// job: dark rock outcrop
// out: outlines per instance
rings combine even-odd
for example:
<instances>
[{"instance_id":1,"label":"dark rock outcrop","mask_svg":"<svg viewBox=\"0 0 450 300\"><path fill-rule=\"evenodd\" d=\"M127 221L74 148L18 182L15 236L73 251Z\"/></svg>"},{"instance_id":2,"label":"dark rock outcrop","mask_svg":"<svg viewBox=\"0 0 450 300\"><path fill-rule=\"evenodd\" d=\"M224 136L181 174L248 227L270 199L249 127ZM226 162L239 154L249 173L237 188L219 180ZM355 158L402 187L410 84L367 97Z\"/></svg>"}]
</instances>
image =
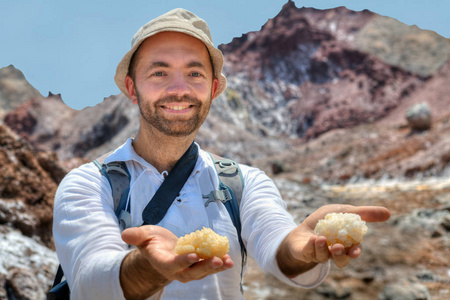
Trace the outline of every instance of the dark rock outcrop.
<instances>
[{"instance_id":1,"label":"dark rock outcrop","mask_svg":"<svg viewBox=\"0 0 450 300\"><path fill-rule=\"evenodd\" d=\"M41 152L33 150L26 142L14 133L6 126L0 124L0 299L44 299L45 293L52 282L57 266L57 260L54 248L52 234L52 214L54 195L58 184L62 179L67 171L59 162L55 154L50 152Z\"/></svg>"},{"instance_id":2,"label":"dark rock outcrop","mask_svg":"<svg viewBox=\"0 0 450 300\"><path fill-rule=\"evenodd\" d=\"M0 124L0 224L9 225L19 229L23 234L29 237L37 236L43 243L49 247L53 247L51 224L52 224L52 212L53 200L57 185L66 173L65 169L58 164L56 155L54 153L36 152L24 141L18 137L6 126Z\"/></svg>"},{"instance_id":3,"label":"dark rock outcrop","mask_svg":"<svg viewBox=\"0 0 450 300\"><path fill-rule=\"evenodd\" d=\"M46 98L35 98L25 103L14 111L5 116L4 122L32 145L35 149L45 151L53 151L57 153L60 159L65 160L76 157L86 157L92 159L112 150L123 142L129 136L133 136L138 128L139 113L136 107L122 95L110 97L95 107L88 107L80 111L69 108L62 100L60 95L51 95Z\"/></svg>"},{"instance_id":4,"label":"dark rock outcrop","mask_svg":"<svg viewBox=\"0 0 450 300\"><path fill-rule=\"evenodd\" d=\"M42 286L42 285L31 270L25 269L14 268L8 271L8 277L5 286L8 293L8 299L45 299L45 291Z\"/></svg>"},{"instance_id":5,"label":"dark rock outcrop","mask_svg":"<svg viewBox=\"0 0 450 300\"><path fill-rule=\"evenodd\" d=\"M336 128L347 128L381 119L386 116L403 101L404 97L423 84L422 80L409 72L394 65L390 65L369 51L362 51L359 29L367 27L378 16L368 11L356 12L343 7L327 10L318 10L306 8L299 9L291 2L286 4L278 15L269 21L257 32L251 32L233 40L230 44L219 46L226 56L225 72L233 75L229 77L229 87L234 94L248 102L247 108L252 110L236 121L242 124L252 124L250 130L257 134L262 131L269 135L280 135L310 139Z\"/></svg>"}]
</instances>

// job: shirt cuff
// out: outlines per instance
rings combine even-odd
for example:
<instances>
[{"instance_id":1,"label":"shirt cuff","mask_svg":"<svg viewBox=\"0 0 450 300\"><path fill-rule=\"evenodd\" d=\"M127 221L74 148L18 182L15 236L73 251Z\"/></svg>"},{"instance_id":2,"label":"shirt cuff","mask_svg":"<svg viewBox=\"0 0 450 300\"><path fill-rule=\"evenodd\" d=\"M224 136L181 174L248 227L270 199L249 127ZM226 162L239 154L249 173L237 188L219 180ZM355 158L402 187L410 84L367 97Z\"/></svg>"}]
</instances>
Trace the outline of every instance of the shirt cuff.
<instances>
[{"instance_id":1,"label":"shirt cuff","mask_svg":"<svg viewBox=\"0 0 450 300\"><path fill-rule=\"evenodd\" d=\"M323 282L327 276L329 272L330 268L330 262L319 264L318 264L313 268L312 269L293 278L286 278L288 279L296 285L302 286L304 288L313 288L317 286Z\"/></svg>"},{"instance_id":2,"label":"shirt cuff","mask_svg":"<svg viewBox=\"0 0 450 300\"><path fill-rule=\"evenodd\" d=\"M78 274L77 279L71 288L71 299L75 300L96 299L104 299L125 300L120 282L120 270L122 261L129 251L117 251L119 252L106 253L96 259L96 263L90 262L87 268Z\"/></svg>"},{"instance_id":3,"label":"shirt cuff","mask_svg":"<svg viewBox=\"0 0 450 300\"><path fill-rule=\"evenodd\" d=\"M274 272L273 274L281 281L291 286L298 287L306 288L307 289L316 287L324 281L328 274L330 269L330 262L318 264L310 270L307 271L293 278L290 278L283 274L277 265L273 268ZM276 261L275 259L275 264L277 264Z\"/></svg>"}]
</instances>

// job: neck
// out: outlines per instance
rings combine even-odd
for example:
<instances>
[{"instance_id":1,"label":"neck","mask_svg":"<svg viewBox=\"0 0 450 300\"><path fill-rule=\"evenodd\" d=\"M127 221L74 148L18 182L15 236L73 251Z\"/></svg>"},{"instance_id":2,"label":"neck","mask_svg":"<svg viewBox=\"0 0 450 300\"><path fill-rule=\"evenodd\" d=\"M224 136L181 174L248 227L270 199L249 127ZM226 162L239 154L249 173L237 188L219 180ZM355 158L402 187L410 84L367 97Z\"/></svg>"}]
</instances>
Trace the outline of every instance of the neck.
<instances>
[{"instance_id":1,"label":"neck","mask_svg":"<svg viewBox=\"0 0 450 300\"><path fill-rule=\"evenodd\" d=\"M156 168L160 173L164 171L170 172L177 162L193 142L196 135L196 132L188 136L178 137L168 136L161 133L155 133L143 132L142 126L133 142L133 146L136 153Z\"/></svg>"}]
</instances>

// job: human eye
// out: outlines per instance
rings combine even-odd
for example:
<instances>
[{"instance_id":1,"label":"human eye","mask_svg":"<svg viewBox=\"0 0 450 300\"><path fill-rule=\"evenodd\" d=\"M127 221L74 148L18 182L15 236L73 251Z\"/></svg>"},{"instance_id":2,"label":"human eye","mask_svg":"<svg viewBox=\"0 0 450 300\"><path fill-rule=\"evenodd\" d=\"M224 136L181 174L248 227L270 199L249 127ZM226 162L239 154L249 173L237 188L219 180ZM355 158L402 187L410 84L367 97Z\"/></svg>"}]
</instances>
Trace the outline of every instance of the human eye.
<instances>
[{"instance_id":1,"label":"human eye","mask_svg":"<svg viewBox=\"0 0 450 300\"><path fill-rule=\"evenodd\" d=\"M193 73L192 71L190 76L198 78L198 77L202 77L203 76L202 73L194 71Z\"/></svg>"},{"instance_id":2,"label":"human eye","mask_svg":"<svg viewBox=\"0 0 450 300\"><path fill-rule=\"evenodd\" d=\"M160 71L156 71L158 72L154 72L153 75L153 76L157 77L161 77L164 76L164 72Z\"/></svg>"}]
</instances>

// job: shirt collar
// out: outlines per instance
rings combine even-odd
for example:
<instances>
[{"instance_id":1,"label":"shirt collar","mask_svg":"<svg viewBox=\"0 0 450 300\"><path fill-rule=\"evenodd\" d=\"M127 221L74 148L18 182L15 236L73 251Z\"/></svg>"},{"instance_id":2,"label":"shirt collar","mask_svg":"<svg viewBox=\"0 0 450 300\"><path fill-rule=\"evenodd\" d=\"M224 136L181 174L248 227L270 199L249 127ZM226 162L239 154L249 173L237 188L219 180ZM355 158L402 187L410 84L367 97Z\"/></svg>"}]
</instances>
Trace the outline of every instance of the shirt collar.
<instances>
[{"instance_id":1,"label":"shirt collar","mask_svg":"<svg viewBox=\"0 0 450 300\"><path fill-rule=\"evenodd\" d=\"M105 164L115 161L123 161L125 162L130 161L135 162L141 164L144 168L153 170L158 173L157 169L136 153L132 144L134 138L129 138L123 145L118 148L104 160ZM199 151L199 156L197 162L195 166L192 174L196 174L204 168L208 166L207 159L205 162L205 158L209 155L204 151L202 150L198 144L197 144Z\"/></svg>"}]
</instances>

